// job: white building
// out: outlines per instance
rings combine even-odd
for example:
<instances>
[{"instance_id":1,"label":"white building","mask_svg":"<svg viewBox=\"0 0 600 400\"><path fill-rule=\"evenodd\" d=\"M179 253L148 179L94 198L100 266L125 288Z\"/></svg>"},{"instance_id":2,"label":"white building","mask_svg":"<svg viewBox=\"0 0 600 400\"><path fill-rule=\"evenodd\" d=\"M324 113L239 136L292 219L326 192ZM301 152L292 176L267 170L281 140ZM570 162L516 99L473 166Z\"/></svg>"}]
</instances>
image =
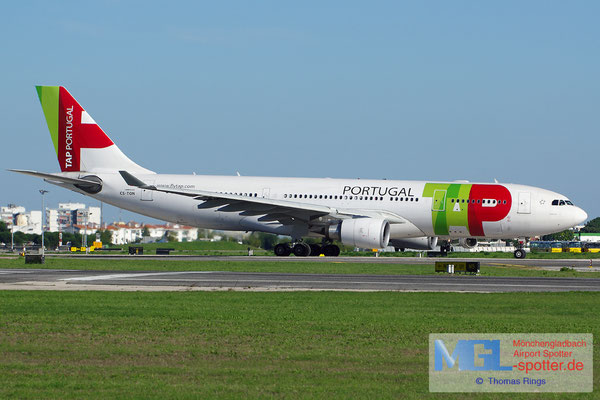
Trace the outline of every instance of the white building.
<instances>
[{"instance_id":1,"label":"white building","mask_svg":"<svg viewBox=\"0 0 600 400\"><path fill-rule=\"evenodd\" d=\"M167 241L169 236L173 237L177 242L194 241L198 239L198 229L194 227L168 223L163 225L155 225L151 224L145 225L135 222L123 223L125 222L116 222L106 227L111 234L111 243L120 245L137 242L155 242L163 240ZM145 229L147 229L149 236L144 237L142 236Z\"/></svg>"},{"instance_id":2,"label":"white building","mask_svg":"<svg viewBox=\"0 0 600 400\"><path fill-rule=\"evenodd\" d=\"M35 210L28 213L21 213L14 215L14 232L22 232L28 234L38 234L38 235L42 233L42 215L41 211L35 211Z\"/></svg>"},{"instance_id":3,"label":"white building","mask_svg":"<svg viewBox=\"0 0 600 400\"><path fill-rule=\"evenodd\" d=\"M46 209L46 218L48 229L48 231L54 232L58 231L69 232L76 232L75 225L101 226L101 207L90 207L86 208L85 204L81 203L59 203L58 208L56 209Z\"/></svg>"},{"instance_id":4,"label":"white building","mask_svg":"<svg viewBox=\"0 0 600 400\"><path fill-rule=\"evenodd\" d=\"M111 232L111 243L119 245L124 244L131 243L142 240L142 231L143 229L141 224L136 222L131 222L127 223L121 222L117 222L106 227L107 231Z\"/></svg>"},{"instance_id":5,"label":"white building","mask_svg":"<svg viewBox=\"0 0 600 400\"><path fill-rule=\"evenodd\" d=\"M580 240L583 242L600 242L600 233L580 233Z\"/></svg>"},{"instance_id":6,"label":"white building","mask_svg":"<svg viewBox=\"0 0 600 400\"><path fill-rule=\"evenodd\" d=\"M8 225L6 226L11 226L14 222L15 216L19 214L25 214L26 210L25 207L17 206L13 204L9 204L9 205L4 207L0 207L0 219Z\"/></svg>"}]
</instances>

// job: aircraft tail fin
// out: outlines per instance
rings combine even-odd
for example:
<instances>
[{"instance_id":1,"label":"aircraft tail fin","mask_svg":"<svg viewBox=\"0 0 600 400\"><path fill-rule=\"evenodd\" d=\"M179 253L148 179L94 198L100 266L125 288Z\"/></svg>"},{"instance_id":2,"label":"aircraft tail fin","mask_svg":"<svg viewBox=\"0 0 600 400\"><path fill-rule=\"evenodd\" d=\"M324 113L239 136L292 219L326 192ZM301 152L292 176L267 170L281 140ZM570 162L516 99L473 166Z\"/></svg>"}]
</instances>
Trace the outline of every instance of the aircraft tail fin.
<instances>
[{"instance_id":1,"label":"aircraft tail fin","mask_svg":"<svg viewBox=\"0 0 600 400\"><path fill-rule=\"evenodd\" d=\"M79 104L71 94L63 86L36 86L37 93L44 113L58 159L61 171L66 172L88 171L93 172L114 172L125 169L143 173L153 173L130 160L113 142L93 119Z\"/></svg>"}]
</instances>

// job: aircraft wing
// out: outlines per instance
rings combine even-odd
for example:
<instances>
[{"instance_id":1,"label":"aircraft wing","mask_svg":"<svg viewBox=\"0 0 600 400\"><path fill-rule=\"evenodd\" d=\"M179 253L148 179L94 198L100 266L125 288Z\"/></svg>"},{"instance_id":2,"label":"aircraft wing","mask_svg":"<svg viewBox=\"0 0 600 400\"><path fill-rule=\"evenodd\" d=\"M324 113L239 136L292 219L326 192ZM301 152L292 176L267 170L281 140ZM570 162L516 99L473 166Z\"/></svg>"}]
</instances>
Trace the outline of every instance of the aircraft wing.
<instances>
[{"instance_id":1,"label":"aircraft wing","mask_svg":"<svg viewBox=\"0 0 600 400\"><path fill-rule=\"evenodd\" d=\"M126 171L118 171L128 185L148 190L185 196L204 201L204 203L198 205L199 209L217 208L218 211L227 212L238 212L242 215L249 216L261 216L258 221L278 221L284 224L290 224L297 220L315 225L329 225L331 220L337 220L358 217L366 217L386 219L393 224L410 222L397 214L381 210L347 209L340 209L321 205L301 203L287 200L282 200L253 197L199 190L181 190L163 189L143 182Z\"/></svg>"}]
</instances>

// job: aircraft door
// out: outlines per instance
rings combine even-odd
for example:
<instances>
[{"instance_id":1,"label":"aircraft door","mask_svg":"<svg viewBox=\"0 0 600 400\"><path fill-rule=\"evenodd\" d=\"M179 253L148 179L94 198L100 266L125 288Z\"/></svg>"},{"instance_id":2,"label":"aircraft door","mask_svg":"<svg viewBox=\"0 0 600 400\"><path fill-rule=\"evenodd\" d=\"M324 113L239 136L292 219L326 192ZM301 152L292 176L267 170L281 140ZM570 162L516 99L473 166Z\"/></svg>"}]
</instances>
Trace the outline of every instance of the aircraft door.
<instances>
[{"instance_id":1,"label":"aircraft door","mask_svg":"<svg viewBox=\"0 0 600 400\"><path fill-rule=\"evenodd\" d=\"M434 191L434 193L432 205L432 211L445 211L446 190L439 190L439 189Z\"/></svg>"},{"instance_id":2,"label":"aircraft door","mask_svg":"<svg viewBox=\"0 0 600 400\"><path fill-rule=\"evenodd\" d=\"M140 189L141 191L141 201L153 201L153 190ZM152 181L147 183L150 185L154 185L154 181Z\"/></svg>"},{"instance_id":3,"label":"aircraft door","mask_svg":"<svg viewBox=\"0 0 600 400\"><path fill-rule=\"evenodd\" d=\"M529 192L519 192L518 197L519 200L517 213L522 214L530 214L531 212L531 193Z\"/></svg>"},{"instance_id":4,"label":"aircraft door","mask_svg":"<svg viewBox=\"0 0 600 400\"><path fill-rule=\"evenodd\" d=\"M263 188L262 197L265 198L270 198L270 188Z\"/></svg>"}]
</instances>

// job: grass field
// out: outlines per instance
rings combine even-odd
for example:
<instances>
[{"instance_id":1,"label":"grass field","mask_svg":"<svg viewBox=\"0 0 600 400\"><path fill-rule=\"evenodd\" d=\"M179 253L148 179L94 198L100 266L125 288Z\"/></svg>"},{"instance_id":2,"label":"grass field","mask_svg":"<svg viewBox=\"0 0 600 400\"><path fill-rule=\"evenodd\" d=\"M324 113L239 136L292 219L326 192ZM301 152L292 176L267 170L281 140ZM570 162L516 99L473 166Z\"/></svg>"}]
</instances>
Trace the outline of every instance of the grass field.
<instances>
[{"instance_id":1,"label":"grass field","mask_svg":"<svg viewBox=\"0 0 600 400\"><path fill-rule=\"evenodd\" d=\"M31 292L7 291L0 294L0 398L261 398L265 397L310 398L483 398L473 394L428 394L428 333L452 332L592 332L595 336L595 386L598 388L600 321L597 315L600 297L593 293L517 293L505 294L297 292L287 293L194 292L182 293ZM485 397L508 399L533 398L530 394L498 394ZM593 393L548 396L552 398L598 398Z\"/></svg>"},{"instance_id":2,"label":"grass field","mask_svg":"<svg viewBox=\"0 0 600 400\"><path fill-rule=\"evenodd\" d=\"M428 265L404 265L400 259L398 264L356 263L333 261L329 262L291 261L231 261L227 260L217 261L199 261L172 259L137 259L133 256L127 259L118 259L112 260L98 259L92 256L84 258L62 258L48 257L44 265L25 264L23 258L0 258L0 268L33 268L91 270L120 271L220 271L255 272L319 273L336 274L434 274L434 260ZM496 263L494 260L490 260L490 265L481 265L481 276L524 276L600 278L600 272L554 271L549 271L534 267L512 267ZM569 267L569 263L567 259L564 266Z\"/></svg>"}]
</instances>

